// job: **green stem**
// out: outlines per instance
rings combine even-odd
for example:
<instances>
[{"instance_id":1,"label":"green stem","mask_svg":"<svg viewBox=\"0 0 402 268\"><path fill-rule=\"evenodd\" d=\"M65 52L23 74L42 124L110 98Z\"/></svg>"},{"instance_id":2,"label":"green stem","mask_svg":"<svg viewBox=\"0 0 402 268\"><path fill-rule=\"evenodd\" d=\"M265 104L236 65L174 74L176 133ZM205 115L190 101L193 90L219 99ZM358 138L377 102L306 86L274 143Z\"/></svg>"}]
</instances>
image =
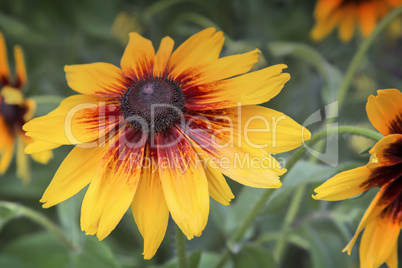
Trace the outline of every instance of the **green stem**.
<instances>
[{"instance_id":1,"label":"green stem","mask_svg":"<svg viewBox=\"0 0 402 268\"><path fill-rule=\"evenodd\" d=\"M346 96L348 90L359 64L363 58L369 48L372 44L376 38L384 29L386 27L395 19L402 13L402 6L397 8L396 8L390 12L379 22L377 26L370 35L370 36L363 40L361 45L355 54L351 62L350 63L338 93L338 99L339 107L341 107ZM327 123L331 123L336 118L330 118Z\"/></svg>"},{"instance_id":2,"label":"green stem","mask_svg":"<svg viewBox=\"0 0 402 268\"><path fill-rule=\"evenodd\" d=\"M31 209L15 203L4 201L0 201L0 207L6 208L12 212L16 215L20 215L25 217L37 223L42 226L61 240L64 245L71 250L75 250L74 246L71 242L64 234L61 229L43 215Z\"/></svg>"},{"instance_id":3,"label":"green stem","mask_svg":"<svg viewBox=\"0 0 402 268\"><path fill-rule=\"evenodd\" d=\"M176 224L176 246L178 258L178 268L187 268L188 266L188 260L186 254L186 243L185 238L182 232L178 226Z\"/></svg>"},{"instance_id":4,"label":"green stem","mask_svg":"<svg viewBox=\"0 0 402 268\"><path fill-rule=\"evenodd\" d=\"M288 238L289 233L291 229L291 225L293 222L296 216L300 206L302 202L303 197L305 196L304 193L307 187L307 184L302 184L297 190L294 196L293 197L285 218L281 234L282 234L275 246L274 250L274 254L273 256L276 263L279 263L281 259L285 249Z\"/></svg>"},{"instance_id":5,"label":"green stem","mask_svg":"<svg viewBox=\"0 0 402 268\"><path fill-rule=\"evenodd\" d=\"M33 96L35 97L30 97L38 104L59 104L64 98L60 96Z\"/></svg>"}]
</instances>

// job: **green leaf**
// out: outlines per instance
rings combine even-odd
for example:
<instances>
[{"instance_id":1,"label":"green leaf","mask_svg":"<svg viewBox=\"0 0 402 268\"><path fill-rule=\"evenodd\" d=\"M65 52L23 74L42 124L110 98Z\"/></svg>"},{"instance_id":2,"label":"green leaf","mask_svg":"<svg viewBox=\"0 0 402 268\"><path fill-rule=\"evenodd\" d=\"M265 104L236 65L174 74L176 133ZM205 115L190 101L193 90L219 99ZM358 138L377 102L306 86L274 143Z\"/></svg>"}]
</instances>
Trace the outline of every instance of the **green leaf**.
<instances>
[{"instance_id":1,"label":"green leaf","mask_svg":"<svg viewBox=\"0 0 402 268\"><path fill-rule=\"evenodd\" d=\"M243 247L237 254L232 254L232 258L234 263L234 268L238 268L264 267L265 268L275 267L273 258L270 253L266 250L262 248L252 244L248 244Z\"/></svg>"},{"instance_id":2,"label":"green leaf","mask_svg":"<svg viewBox=\"0 0 402 268\"><path fill-rule=\"evenodd\" d=\"M0 267L14 267L35 268L39 267L44 268L68 268L72 267L79 268L115 268L119 267L112 253L105 242L99 242L95 237L86 237L82 250L72 251L68 250L57 238L50 234L45 232L41 232L34 235L20 238L15 240L4 248L0 255Z\"/></svg>"}]
</instances>

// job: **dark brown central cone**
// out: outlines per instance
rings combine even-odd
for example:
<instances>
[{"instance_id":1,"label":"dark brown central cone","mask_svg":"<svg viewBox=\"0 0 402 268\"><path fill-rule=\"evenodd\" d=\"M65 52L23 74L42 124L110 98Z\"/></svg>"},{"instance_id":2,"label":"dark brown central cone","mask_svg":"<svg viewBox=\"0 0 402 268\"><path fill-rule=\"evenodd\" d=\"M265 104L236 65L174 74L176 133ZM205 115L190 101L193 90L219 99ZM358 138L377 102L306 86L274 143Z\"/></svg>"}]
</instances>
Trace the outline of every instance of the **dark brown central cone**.
<instances>
[{"instance_id":1,"label":"dark brown central cone","mask_svg":"<svg viewBox=\"0 0 402 268\"><path fill-rule=\"evenodd\" d=\"M171 127L180 120L184 106L184 97L180 87L178 84L170 80L162 78L149 78L140 81L131 86L125 94L122 100L122 105L125 117L134 128L141 130L144 132L152 132L157 133Z\"/></svg>"},{"instance_id":2,"label":"dark brown central cone","mask_svg":"<svg viewBox=\"0 0 402 268\"><path fill-rule=\"evenodd\" d=\"M24 116L27 111L26 107L17 105L7 104L1 96L0 97L0 114L3 118L8 129L9 129L10 133L14 133L14 127L19 124L21 127L25 123Z\"/></svg>"}]
</instances>

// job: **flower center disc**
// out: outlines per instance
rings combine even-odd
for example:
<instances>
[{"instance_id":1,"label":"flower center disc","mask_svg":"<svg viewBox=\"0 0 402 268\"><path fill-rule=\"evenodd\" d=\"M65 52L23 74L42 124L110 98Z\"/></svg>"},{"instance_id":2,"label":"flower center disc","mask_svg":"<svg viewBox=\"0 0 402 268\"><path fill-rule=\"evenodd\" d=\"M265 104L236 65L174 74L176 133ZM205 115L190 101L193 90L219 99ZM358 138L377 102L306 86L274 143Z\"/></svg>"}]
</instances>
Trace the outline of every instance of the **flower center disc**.
<instances>
[{"instance_id":1,"label":"flower center disc","mask_svg":"<svg viewBox=\"0 0 402 268\"><path fill-rule=\"evenodd\" d=\"M178 84L170 80L162 78L149 78L138 82L128 89L122 100L122 105L126 120L128 120L132 126L145 132L149 132L149 131L157 133L171 127L180 120L184 106L184 97Z\"/></svg>"}]
</instances>

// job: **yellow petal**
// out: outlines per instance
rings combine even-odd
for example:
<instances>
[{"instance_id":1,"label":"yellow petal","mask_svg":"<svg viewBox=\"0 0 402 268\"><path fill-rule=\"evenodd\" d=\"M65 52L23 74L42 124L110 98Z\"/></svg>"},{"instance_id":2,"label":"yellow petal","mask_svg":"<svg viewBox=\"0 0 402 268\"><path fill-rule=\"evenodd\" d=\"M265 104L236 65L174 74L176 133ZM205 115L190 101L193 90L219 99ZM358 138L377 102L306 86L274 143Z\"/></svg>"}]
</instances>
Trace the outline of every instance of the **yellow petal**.
<instances>
[{"instance_id":1,"label":"yellow petal","mask_svg":"<svg viewBox=\"0 0 402 268\"><path fill-rule=\"evenodd\" d=\"M140 232L144 239L144 250L143 254L145 259L150 259L154 256L162 241L165 235L168 223L169 213L165 199L159 175L156 156L151 156L149 151L146 156L138 186L131 207L134 218Z\"/></svg>"},{"instance_id":2,"label":"yellow petal","mask_svg":"<svg viewBox=\"0 0 402 268\"><path fill-rule=\"evenodd\" d=\"M366 211L353 237L346 247L343 250L343 252L347 251L350 256L351 252L351 251L361 231L380 214L383 210L389 203L385 202L385 204L381 198L386 187L382 187L375 197Z\"/></svg>"},{"instance_id":3,"label":"yellow petal","mask_svg":"<svg viewBox=\"0 0 402 268\"><path fill-rule=\"evenodd\" d=\"M333 201L346 199L354 196L366 190L365 188L360 186L370 177L370 170L365 166L342 172L331 178L320 186L315 189L316 195L312 197L318 200L322 200Z\"/></svg>"},{"instance_id":4,"label":"yellow petal","mask_svg":"<svg viewBox=\"0 0 402 268\"><path fill-rule=\"evenodd\" d=\"M2 32L0 32L0 82L3 84L9 84L10 82L10 74L8 61L6 44Z\"/></svg>"},{"instance_id":5,"label":"yellow petal","mask_svg":"<svg viewBox=\"0 0 402 268\"><path fill-rule=\"evenodd\" d=\"M369 119L373 126L380 132L384 135L395 134L402 134L402 94L399 90L395 89L388 89L384 90L378 90L377 92L378 96L370 96L367 103L366 108Z\"/></svg>"},{"instance_id":6,"label":"yellow petal","mask_svg":"<svg viewBox=\"0 0 402 268\"><path fill-rule=\"evenodd\" d=\"M49 151L45 151L31 154L32 159L39 163L43 164L47 164L53 157L53 155L52 151L48 150Z\"/></svg>"},{"instance_id":7,"label":"yellow petal","mask_svg":"<svg viewBox=\"0 0 402 268\"><path fill-rule=\"evenodd\" d=\"M137 188L141 171L141 167L144 150L145 136L140 133L135 135L127 140L128 144L125 143L125 139L132 135L121 132L119 144L112 145L99 163L99 168L90 184L83 200L81 212L81 229L91 235L96 233L99 240L102 240L115 228L130 206Z\"/></svg>"},{"instance_id":8,"label":"yellow petal","mask_svg":"<svg viewBox=\"0 0 402 268\"><path fill-rule=\"evenodd\" d=\"M21 105L24 100L23 93L22 95L21 91L15 88L8 86L4 86L1 90L0 94L4 99L5 102L9 105Z\"/></svg>"},{"instance_id":9,"label":"yellow petal","mask_svg":"<svg viewBox=\"0 0 402 268\"><path fill-rule=\"evenodd\" d=\"M125 75L135 81L140 80L153 74L153 68L154 64L155 52L151 41L141 36L137 33L134 32L129 34L129 42L125 50L121 60L121 67Z\"/></svg>"},{"instance_id":10,"label":"yellow petal","mask_svg":"<svg viewBox=\"0 0 402 268\"><path fill-rule=\"evenodd\" d=\"M27 78L25 65L23 51L21 47L17 45L17 46L14 47L14 52L16 68L16 80L14 83L14 84L17 88L21 88L26 84Z\"/></svg>"},{"instance_id":11,"label":"yellow petal","mask_svg":"<svg viewBox=\"0 0 402 268\"><path fill-rule=\"evenodd\" d=\"M30 164L28 160L28 156L24 153L24 149L26 144L24 136L24 134L22 133L18 135L17 140L17 151L16 156L17 172L17 176L22 179L22 180L24 184L28 184L30 180Z\"/></svg>"},{"instance_id":12,"label":"yellow petal","mask_svg":"<svg viewBox=\"0 0 402 268\"><path fill-rule=\"evenodd\" d=\"M0 143L0 174L4 174L9 166L10 165L14 150L14 139L9 132L9 131L8 127L4 121L3 117L0 114L0 138L1 136Z\"/></svg>"},{"instance_id":13,"label":"yellow petal","mask_svg":"<svg viewBox=\"0 0 402 268\"><path fill-rule=\"evenodd\" d=\"M342 0L333 0L329 1L325 0L318 0L314 12L314 16L321 19L327 17L333 12L338 9L339 9L339 3L340 5Z\"/></svg>"},{"instance_id":14,"label":"yellow petal","mask_svg":"<svg viewBox=\"0 0 402 268\"><path fill-rule=\"evenodd\" d=\"M32 119L35 113L36 109L36 102L32 99L28 99L30 98L26 99L25 100L23 105L25 106L26 110L26 111L23 118L25 122L26 122Z\"/></svg>"},{"instance_id":15,"label":"yellow petal","mask_svg":"<svg viewBox=\"0 0 402 268\"><path fill-rule=\"evenodd\" d=\"M255 50L242 54L224 57L210 63L203 65L190 68L185 71L177 78L185 87L189 87L193 85L209 83L215 81L228 78L248 72L257 62L260 51L256 48Z\"/></svg>"},{"instance_id":16,"label":"yellow petal","mask_svg":"<svg viewBox=\"0 0 402 268\"><path fill-rule=\"evenodd\" d=\"M155 59L155 65L153 71L153 75L157 77L162 77L168 75L166 74L165 69L170 57L173 50L174 44L174 40L169 37L164 37L161 42L160 46L156 54Z\"/></svg>"},{"instance_id":17,"label":"yellow petal","mask_svg":"<svg viewBox=\"0 0 402 268\"><path fill-rule=\"evenodd\" d=\"M71 65L67 65L63 68L66 73L66 79L70 88L80 93L89 95L106 96L118 97L122 95L122 91L126 89L125 83L121 69L111 64L105 63L90 63L92 64Z\"/></svg>"},{"instance_id":18,"label":"yellow petal","mask_svg":"<svg viewBox=\"0 0 402 268\"><path fill-rule=\"evenodd\" d=\"M48 208L66 200L77 193L92 181L98 168L100 162L107 150L108 149L103 147L89 148L91 149L75 147L73 149L64 160L58 169L51 182L44 193L40 201L43 203L43 208Z\"/></svg>"},{"instance_id":19,"label":"yellow petal","mask_svg":"<svg viewBox=\"0 0 402 268\"><path fill-rule=\"evenodd\" d=\"M355 15L356 11L354 6L352 5L346 5L343 9L342 14L343 12L343 17L340 21L339 30L339 37L340 37L342 41L346 42L350 40L353 36L355 25Z\"/></svg>"},{"instance_id":20,"label":"yellow petal","mask_svg":"<svg viewBox=\"0 0 402 268\"><path fill-rule=\"evenodd\" d=\"M173 219L189 240L196 236L200 236L207 223L209 211L209 200L208 185L204 170L198 161L198 159L190 143L173 127L169 132L157 135L159 167L159 173L162 184L166 202ZM173 145L170 142L175 141Z\"/></svg>"},{"instance_id":21,"label":"yellow petal","mask_svg":"<svg viewBox=\"0 0 402 268\"><path fill-rule=\"evenodd\" d=\"M360 245L360 259L361 267L376 268L387 261L391 256L395 249L400 231L401 226L399 222L395 221L391 218L379 216L368 224L363 234Z\"/></svg>"},{"instance_id":22,"label":"yellow petal","mask_svg":"<svg viewBox=\"0 0 402 268\"><path fill-rule=\"evenodd\" d=\"M78 144L92 142L102 137L116 126L122 119L118 110L118 100L86 95L74 95L62 101L58 108L46 115L32 120L27 123L22 127L26 131L26 135L35 139L57 144Z\"/></svg>"},{"instance_id":23,"label":"yellow petal","mask_svg":"<svg viewBox=\"0 0 402 268\"><path fill-rule=\"evenodd\" d=\"M173 53L168 63L169 68L171 77L175 78L188 69L195 66L206 64L218 59L220 53L224 42L223 32L216 32L216 28L208 28L195 34L189 38L178 47Z\"/></svg>"},{"instance_id":24,"label":"yellow petal","mask_svg":"<svg viewBox=\"0 0 402 268\"><path fill-rule=\"evenodd\" d=\"M372 2L365 2L367 3L363 3L359 6L359 10L360 26L363 36L366 37L370 34L375 27L377 20L377 12Z\"/></svg>"},{"instance_id":25,"label":"yellow petal","mask_svg":"<svg viewBox=\"0 0 402 268\"><path fill-rule=\"evenodd\" d=\"M186 108L193 110L210 110L234 107L240 105L248 105L264 103L277 95L281 90L286 82L290 79L290 75L286 73L282 73L282 69L286 68L286 65L280 64L282 65L276 65L260 70L229 79L190 87L183 89L186 101Z\"/></svg>"},{"instance_id":26,"label":"yellow petal","mask_svg":"<svg viewBox=\"0 0 402 268\"><path fill-rule=\"evenodd\" d=\"M396 243L394 248L390 256L386 262L388 268L398 268L398 243Z\"/></svg>"},{"instance_id":27,"label":"yellow petal","mask_svg":"<svg viewBox=\"0 0 402 268\"><path fill-rule=\"evenodd\" d=\"M317 40L317 41L322 39L326 36L339 24L342 19L343 15L340 9L336 9L338 10L335 10L330 14L326 17L318 19L316 23L311 32L311 35L312 39ZM320 1L323 2L325 1Z\"/></svg>"},{"instance_id":28,"label":"yellow petal","mask_svg":"<svg viewBox=\"0 0 402 268\"><path fill-rule=\"evenodd\" d=\"M230 188L221 172L218 167L213 161L212 159L205 154L204 161L205 168L205 172L208 182L208 187L210 196L216 201L222 204L227 206L234 197L234 196Z\"/></svg>"},{"instance_id":29,"label":"yellow petal","mask_svg":"<svg viewBox=\"0 0 402 268\"><path fill-rule=\"evenodd\" d=\"M46 151L48 151L61 146L62 144L51 143L39 140L35 140L35 139L25 147L25 153L28 154L33 154L40 153Z\"/></svg>"}]
</instances>

